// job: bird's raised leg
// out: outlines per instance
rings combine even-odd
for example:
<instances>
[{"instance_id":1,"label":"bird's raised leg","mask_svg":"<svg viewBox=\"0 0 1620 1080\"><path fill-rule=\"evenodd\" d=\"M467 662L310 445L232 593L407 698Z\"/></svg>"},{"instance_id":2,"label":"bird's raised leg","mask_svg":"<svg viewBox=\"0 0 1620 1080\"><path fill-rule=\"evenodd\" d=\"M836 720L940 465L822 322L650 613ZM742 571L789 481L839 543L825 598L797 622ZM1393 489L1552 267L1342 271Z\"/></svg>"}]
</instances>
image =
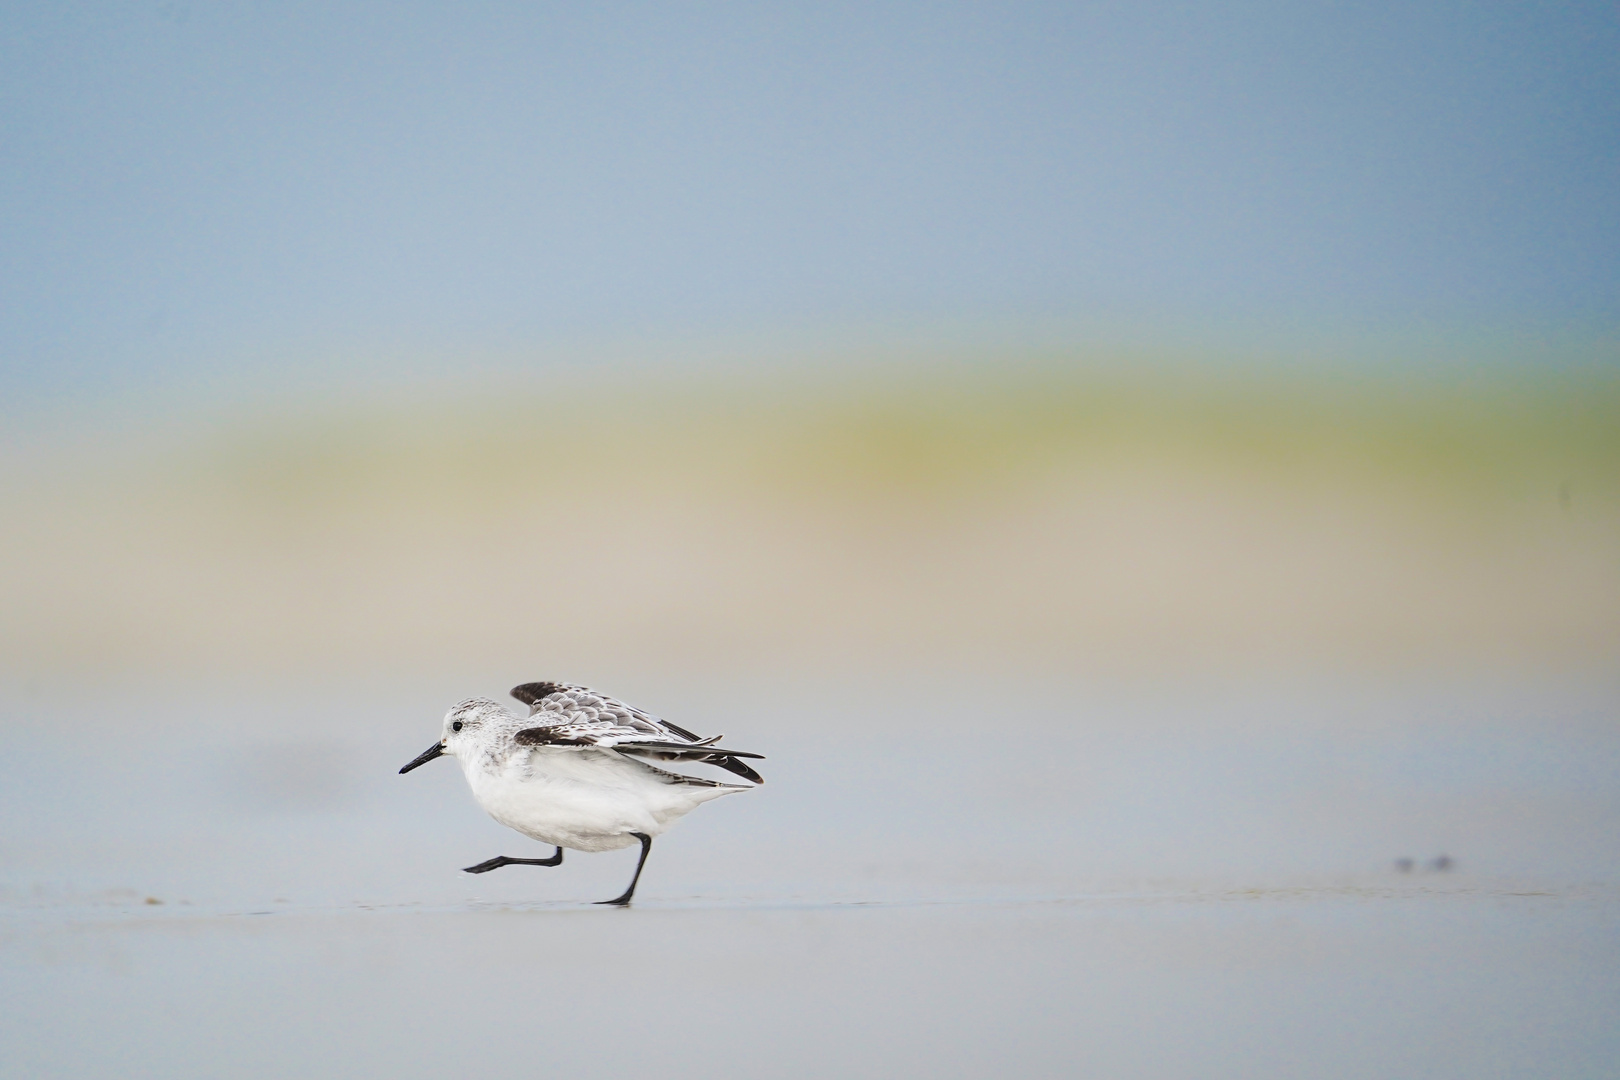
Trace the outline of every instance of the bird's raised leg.
<instances>
[{"instance_id":1,"label":"bird's raised leg","mask_svg":"<svg viewBox=\"0 0 1620 1080\"><path fill-rule=\"evenodd\" d=\"M596 902L600 904L618 906L625 906L630 903L638 883L640 874L648 856L652 840L651 836L641 833L630 833L641 842L641 851L634 877L625 892L620 896L611 900Z\"/></svg>"},{"instance_id":2,"label":"bird's raised leg","mask_svg":"<svg viewBox=\"0 0 1620 1080\"><path fill-rule=\"evenodd\" d=\"M563 849L558 845L554 856L542 859L536 858L516 858L503 856L497 857L464 869L464 872L475 874L483 873L509 865L557 866L563 862Z\"/></svg>"}]
</instances>

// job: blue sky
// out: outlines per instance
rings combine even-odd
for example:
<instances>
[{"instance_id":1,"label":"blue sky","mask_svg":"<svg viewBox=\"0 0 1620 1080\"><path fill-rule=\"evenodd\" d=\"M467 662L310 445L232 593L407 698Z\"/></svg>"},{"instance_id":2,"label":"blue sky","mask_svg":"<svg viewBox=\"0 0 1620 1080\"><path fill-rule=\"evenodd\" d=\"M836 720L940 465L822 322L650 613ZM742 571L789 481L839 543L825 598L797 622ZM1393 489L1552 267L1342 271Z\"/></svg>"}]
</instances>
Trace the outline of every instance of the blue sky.
<instances>
[{"instance_id":1,"label":"blue sky","mask_svg":"<svg viewBox=\"0 0 1620 1080\"><path fill-rule=\"evenodd\" d=\"M1620 325L1620 15L1614 4L689 4L4 4L0 31L0 390L13 404L160 384L270 377L308 357L523 354L576 343L779 336L877 326L1095 326L1295 326L1384 331L1415 327L1602 336Z\"/></svg>"}]
</instances>

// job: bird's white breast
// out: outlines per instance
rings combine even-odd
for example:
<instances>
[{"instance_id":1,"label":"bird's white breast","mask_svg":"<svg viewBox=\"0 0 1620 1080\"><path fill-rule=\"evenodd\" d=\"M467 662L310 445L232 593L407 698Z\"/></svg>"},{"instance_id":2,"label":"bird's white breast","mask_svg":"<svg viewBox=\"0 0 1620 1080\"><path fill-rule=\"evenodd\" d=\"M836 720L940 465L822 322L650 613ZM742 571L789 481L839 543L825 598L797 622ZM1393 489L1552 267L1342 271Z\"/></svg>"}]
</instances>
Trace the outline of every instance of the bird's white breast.
<instances>
[{"instance_id":1,"label":"bird's white breast","mask_svg":"<svg viewBox=\"0 0 1620 1080\"><path fill-rule=\"evenodd\" d=\"M463 769L476 800L496 821L541 842L587 852L612 850L636 844L633 832L656 837L681 816L705 801L740 789L704 787L667 783L656 771L608 751L583 748L516 748L503 758L463 762Z\"/></svg>"}]
</instances>

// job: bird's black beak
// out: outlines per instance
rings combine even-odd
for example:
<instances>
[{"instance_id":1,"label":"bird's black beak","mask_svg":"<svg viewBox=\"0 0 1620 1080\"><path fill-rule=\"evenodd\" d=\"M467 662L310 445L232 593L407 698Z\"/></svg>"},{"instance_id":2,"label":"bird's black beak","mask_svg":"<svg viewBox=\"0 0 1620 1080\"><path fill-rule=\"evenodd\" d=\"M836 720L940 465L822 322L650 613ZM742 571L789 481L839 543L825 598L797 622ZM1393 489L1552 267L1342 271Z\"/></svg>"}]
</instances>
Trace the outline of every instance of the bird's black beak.
<instances>
[{"instance_id":1,"label":"bird's black beak","mask_svg":"<svg viewBox=\"0 0 1620 1080\"><path fill-rule=\"evenodd\" d=\"M444 751L443 743L436 743L399 770L400 775L406 773L442 755Z\"/></svg>"}]
</instances>

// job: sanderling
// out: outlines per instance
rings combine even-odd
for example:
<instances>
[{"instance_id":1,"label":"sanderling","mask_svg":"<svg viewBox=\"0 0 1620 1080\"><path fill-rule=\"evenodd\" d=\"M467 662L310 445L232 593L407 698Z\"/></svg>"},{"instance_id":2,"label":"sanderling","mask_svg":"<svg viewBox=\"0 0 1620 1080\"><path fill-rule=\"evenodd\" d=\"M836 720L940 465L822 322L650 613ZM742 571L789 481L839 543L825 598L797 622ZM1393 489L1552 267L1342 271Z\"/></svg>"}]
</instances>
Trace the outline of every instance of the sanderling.
<instances>
[{"instance_id":1,"label":"sanderling","mask_svg":"<svg viewBox=\"0 0 1620 1080\"><path fill-rule=\"evenodd\" d=\"M587 852L614 850L639 842L642 848L633 879L621 896L600 903L623 906L631 901L653 839L701 803L752 787L668 772L637 759L710 763L759 785L764 780L740 758L762 759L762 755L715 747L722 735L702 740L689 731L582 686L537 681L513 688L511 696L530 707L529 717L512 716L498 701L476 698L459 702L446 715L441 739L398 771L402 774L446 753L458 759L478 804L498 822L557 849L548 859L497 857L464 869L476 875L511 864L559 866L564 847Z\"/></svg>"}]
</instances>

